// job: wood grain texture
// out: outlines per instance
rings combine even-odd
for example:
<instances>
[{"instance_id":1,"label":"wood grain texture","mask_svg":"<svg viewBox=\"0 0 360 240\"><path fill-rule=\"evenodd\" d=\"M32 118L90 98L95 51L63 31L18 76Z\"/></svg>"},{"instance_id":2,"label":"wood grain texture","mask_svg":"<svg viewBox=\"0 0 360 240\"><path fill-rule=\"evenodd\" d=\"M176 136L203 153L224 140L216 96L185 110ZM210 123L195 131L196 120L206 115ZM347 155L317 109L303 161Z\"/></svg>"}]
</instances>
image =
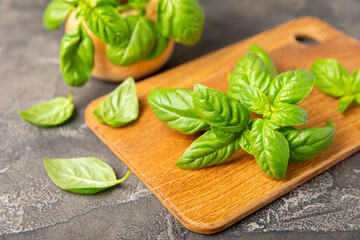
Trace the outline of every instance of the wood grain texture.
<instances>
[{"instance_id":1,"label":"wood grain texture","mask_svg":"<svg viewBox=\"0 0 360 240\"><path fill-rule=\"evenodd\" d=\"M301 68L309 70L313 61L318 58L335 58L341 61L350 72L359 67L360 59L360 43L318 19L310 17L304 17L292 21L229 46L190 62L137 83L137 90L140 103L140 115L137 121L123 128L113 128L98 122L92 113L102 98L97 99L88 106L85 113L85 122L95 133L135 174L157 197L172 214L187 228L198 233L211 234L222 230L276 199L332 166L360 149L360 107L352 106L342 116L337 109L337 100L314 89L307 99L300 105L308 111L310 123L305 126L325 126L325 120L330 120L336 123L336 138L332 146L311 160L297 164L289 164L285 180L279 181L266 177L257 166L253 157L241 150L226 163L222 165L199 170L184 170L177 168L174 164L185 150L198 135L184 135L169 128L155 117L147 102L149 91L155 88L192 88L195 82L224 91L227 91L227 76L233 69L237 60L247 52L250 43L258 44L269 52L280 72ZM319 45L307 45L296 41L295 36L306 36L316 39Z\"/></svg>"}]
</instances>

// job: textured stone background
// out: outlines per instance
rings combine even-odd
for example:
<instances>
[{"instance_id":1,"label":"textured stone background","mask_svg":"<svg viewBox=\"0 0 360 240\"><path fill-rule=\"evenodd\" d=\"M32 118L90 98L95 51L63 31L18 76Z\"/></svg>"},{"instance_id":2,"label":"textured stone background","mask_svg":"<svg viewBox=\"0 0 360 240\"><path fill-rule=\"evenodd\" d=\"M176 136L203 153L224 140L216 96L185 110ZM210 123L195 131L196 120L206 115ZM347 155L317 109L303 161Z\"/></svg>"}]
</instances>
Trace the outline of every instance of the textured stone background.
<instances>
[{"instance_id":1,"label":"textured stone background","mask_svg":"<svg viewBox=\"0 0 360 240\"><path fill-rule=\"evenodd\" d=\"M81 156L96 156L108 162L115 170L118 176L122 176L127 170L124 164L88 129L83 120L85 107L90 101L111 91L117 85L102 82L92 79L82 88L72 88L77 113L68 124L57 128L44 129L26 123L17 115L16 110L27 108L37 103L58 96L66 96L71 89L64 84L59 70L58 49L63 30L53 32L44 30L41 23L42 13L48 0L0 0L0 182L0 239L277 239L360 239L360 153L356 154L224 231L218 234L210 236L196 234L186 229L173 217L141 182L133 175L122 185L93 196L78 195L60 190L51 182L44 169L42 159L46 157L62 158ZM207 17L203 38L199 44L190 48L177 46L173 57L163 70L168 69L299 16L308 15L319 17L356 38L360 40L360 0L272 0L202 0Z\"/></svg>"}]
</instances>

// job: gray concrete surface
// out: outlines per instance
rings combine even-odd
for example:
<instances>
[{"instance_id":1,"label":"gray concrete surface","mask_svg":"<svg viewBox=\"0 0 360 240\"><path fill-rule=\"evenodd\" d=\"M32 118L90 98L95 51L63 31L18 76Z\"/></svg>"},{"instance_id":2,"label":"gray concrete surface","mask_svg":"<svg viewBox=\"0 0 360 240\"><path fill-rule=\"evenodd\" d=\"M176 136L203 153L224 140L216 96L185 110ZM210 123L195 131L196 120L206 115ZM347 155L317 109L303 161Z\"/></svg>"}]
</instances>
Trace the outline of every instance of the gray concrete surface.
<instances>
[{"instance_id":1,"label":"gray concrete surface","mask_svg":"<svg viewBox=\"0 0 360 240\"><path fill-rule=\"evenodd\" d=\"M116 85L92 79L82 88L71 88L76 106L76 113L69 123L57 128L44 129L26 123L17 115L16 110L27 108L37 103L58 96L66 96L70 89L64 83L59 70L58 49L63 30L52 32L42 28L41 17L48 0L0 0L0 219L0 239L164 239L356 239L360 239L360 153L356 154L337 165L224 231L210 236L196 234L186 229L173 217L141 182L133 174L120 186L112 188L94 196L84 196L63 191L56 187L47 176L41 160L45 157L63 158L82 156L96 156L106 161L114 168L117 175L122 176L127 170L124 164L88 129L83 120L85 108L90 101L111 91ZM190 48L177 46L173 57L163 70L168 69L299 16L308 15L319 17L360 40L360 0L279 0L275 1L261 0L202 0L207 17L203 38L199 44Z\"/></svg>"}]
</instances>

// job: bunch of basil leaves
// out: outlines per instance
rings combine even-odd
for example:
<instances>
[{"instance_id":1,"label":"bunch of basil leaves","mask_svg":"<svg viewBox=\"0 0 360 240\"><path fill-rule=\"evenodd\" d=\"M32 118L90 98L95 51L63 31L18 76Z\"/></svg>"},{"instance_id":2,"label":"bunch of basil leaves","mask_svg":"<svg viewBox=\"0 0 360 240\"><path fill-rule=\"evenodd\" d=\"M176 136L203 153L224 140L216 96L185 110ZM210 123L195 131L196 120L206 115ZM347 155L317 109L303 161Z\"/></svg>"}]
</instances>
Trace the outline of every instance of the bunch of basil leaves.
<instances>
[{"instance_id":1,"label":"bunch of basil leaves","mask_svg":"<svg viewBox=\"0 0 360 240\"><path fill-rule=\"evenodd\" d=\"M315 76L311 72L303 70L288 71L278 75L275 65L270 57L263 49L256 45L251 45L249 53L239 60L234 70L229 76L229 90L228 94L196 83L193 90L185 89L153 89L148 97L148 101L156 116L170 127L183 133L190 134L200 131L207 131L193 142L176 163L178 167L186 169L198 169L220 164L232 155L242 148L254 156L259 167L269 177L280 180L285 178L288 163L302 162L313 157L330 146L334 140L335 134L335 125L327 120L327 127L306 128L299 130L293 127L302 125L308 122L307 112L297 104L303 101L312 90L315 82ZM263 118L256 118L250 121L250 111L263 116Z\"/></svg>"},{"instance_id":2,"label":"bunch of basil leaves","mask_svg":"<svg viewBox=\"0 0 360 240\"><path fill-rule=\"evenodd\" d=\"M203 9L197 0L159 0L156 9L156 23L145 17L146 9L146 4L151 0L130 0L126 1L112 0L54 0L48 4L43 17L43 24L46 29L58 29L61 23L66 19L70 12L75 10L77 19L80 19L80 24L70 32L65 34L61 42L60 51L60 67L65 81L68 85L75 86L81 86L87 82L91 75L94 65L94 48L93 43L87 32L83 23L85 23L89 30L106 44L106 53L110 61L115 64L121 66L129 65L141 60L149 60L157 58L165 49L168 44L169 39L187 46L193 45L200 39L203 27L204 19L204 13ZM122 17L121 13L132 9L136 10L137 14Z\"/></svg>"}]
</instances>

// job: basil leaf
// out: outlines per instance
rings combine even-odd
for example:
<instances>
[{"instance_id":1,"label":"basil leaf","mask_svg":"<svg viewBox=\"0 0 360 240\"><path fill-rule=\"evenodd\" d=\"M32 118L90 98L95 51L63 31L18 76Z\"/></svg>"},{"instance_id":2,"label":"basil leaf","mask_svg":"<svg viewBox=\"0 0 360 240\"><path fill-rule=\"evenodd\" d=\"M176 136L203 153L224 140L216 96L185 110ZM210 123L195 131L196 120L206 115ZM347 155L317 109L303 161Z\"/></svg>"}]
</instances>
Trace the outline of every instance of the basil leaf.
<instances>
[{"instance_id":1,"label":"basil leaf","mask_svg":"<svg viewBox=\"0 0 360 240\"><path fill-rule=\"evenodd\" d=\"M229 93L230 96L237 99L250 111L259 114L265 114L265 113L270 111L270 106L269 101L266 95L261 91L258 88L248 85L231 84L231 82L230 81L229 88L230 88Z\"/></svg>"},{"instance_id":2,"label":"basil leaf","mask_svg":"<svg viewBox=\"0 0 360 240\"><path fill-rule=\"evenodd\" d=\"M232 134L225 138L219 138L210 130L203 134L203 135L196 139L184 153L180 159L176 162L176 166L180 168L187 169L198 169L220 164L240 149L240 141L239 134Z\"/></svg>"},{"instance_id":3,"label":"basil leaf","mask_svg":"<svg viewBox=\"0 0 360 240\"><path fill-rule=\"evenodd\" d=\"M250 130L248 129L246 129L241 133L240 138L240 145L243 150L250 154L252 154L250 142Z\"/></svg>"},{"instance_id":4,"label":"basil leaf","mask_svg":"<svg viewBox=\"0 0 360 240\"><path fill-rule=\"evenodd\" d=\"M332 59L318 59L314 61L311 70L316 76L316 81L315 86L321 91L329 95L334 97L338 97L342 96L346 94L344 86L344 83L348 77L348 73L346 69L341 65L341 63L336 60Z\"/></svg>"},{"instance_id":5,"label":"basil leaf","mask_svg":"<svg viewBox=\"0 0 360 240\"><path fill-rule=\"evenodd\" d=\"M355 98L356 97L351 95L347 95L342 97L341 97L338 104L338 108L341 113L343 113L346 109L353 101Z\"/></svg>"},{"instance_id":6,"label":"basil leaf","mask_svg":"<svg viewBox=\"0 0 360 240\"><path fill-rule=\"evenodd\" d=\"M72 96L70 93L67 99L63 97L57 97L49 101L43 102L23 111L18 111L18 114L25 120L30 123L43 127L51 127L59 125L67 121L72 115L74 108L72 101Z\"/></svg>"},{"instance_id":7,"label":"basil leaf","mask_svg":"<svg viewBox=\"0 0 360 240\"><path fill-rule=\"evenodd\" d=\"M211 126L214 126L228 132L240 132L246 127L250 120L249 112L243 105L236 100L230 97L226 93L210 88L206 87L200 84L195 84L193 94L193 101L196 113L206 122Z\"/></svg>"},{"instance_id":8,"label":"basil leaf","mask_svg":"<svg viewBox=\"0 0 360 240\"><path fill-rule=\"evenodd\" d=\"M347 79L346 77L344 84L345 82L345 90L349 95L354 94L360 93L360 70L355 70Z\"/></svg>"},{"instance_id":9,"label":"basil leaf","mask_svg":"<svg viewBox=\"0 0 360 240\"><path fill-rule=\"evenodd\" d=\"M285 103L280 103L275 106L271 106L271 115L270 120L275 123L281 126L299 126L305 124L307 124L308 120L308 115L307 113L302 107Z\"/></svg>"},{"instance_id":10,"label":"basil leaf","mask_svg":"<svg viewBox=\"0 0 360 240\"><path fill-rule=\"evenodd\" d=\"M128 26L126 22L116 10L115 8L109 5L103 5L105 6L100 6L92 9L90 13L86 20L86 24L93 33L104 42L109 44L116 45L121 43L125 41L129 38L129 30Z\"/></svg>"},{"instance_id":11,"label":"basil leaf","mask_svg":"<svg viewBox=\"0 0 360 240\"><path fill-rule=\"evenodd\" d=\"M284 179L288 163L289 155L289 147L288 143L283 135L279 132L274 130L279 126L269 121L261 119L255 119L255 121L253 122L250 134L250 139L251 151L255 158L258 165L265 175L278 180Z\"/></svg>"},{"instance_id":12,"label":"basil leaf","mask_svg":"<svg viewBox=\"0 0 360 240\"><path fill-rule=\"evenodd\" d=\"M193 45L200 39L202 32L205 17L203 9L197 0L159 0L157 7L157 13L156 17L157 23L161 32L163 36L173 39L174 41L188 46Z\"/></svg>"},{"instance_id":13,"label":"basil leaf","mask_svg":"<svg viewBox=\"0 0 360 240\"><path fill-rule=\"evenodd\" d=\"M73 86L81 86L86 83L89 78L91 77L91 73L94 66L94 47L91 39L84 28L82 24L81 24L70 32L65 34L61 42L60 51L60 67L66 84Z\"/></svg>"},{"instance_id":14,"label":"basil leaf","mask_svg":"<svg viewBox=\"0 0 360 240\"><path fill-rule=\"evenodd\" d=\"M261 58L265 64L268 72L274 77L278 74L276 67L272 59L268 53L263 49L259 46L255 44L251 44L249 48L249 52L255 54Z\"/></svg>"},{"instance_id":15,"label":"basil leaf","mask_svg":"<svg viewBox=\"0 0 360 240\"><path fill-rule=\"evenodd\" d=\"M314 157L322 151L326 149L333 143L335 136L335 127L334 123L330 121L326 121L327 123L327 127L319 127L311 128L311 127L298 130L292 127L286 127L279 130L285 137L289 144L290 150L290 158L289 162L294 163L301 162L310 159Z\"/></svg>"},{"instance_id":16,"label":"basil leaf","mask_svg":"<svg viewBox=\"0 0 360 240\"><path fill-rule=\"evenodd\" d=\"M103 100L94 111L94 114L99 121L107 124L114 127L121 127L138 118L139 110L139 105L136 90L135 82L133 78L129 77L122 83Z\"/></svg>"},{"instance_id":17,"label":"basil leaf","mask_svg":"<svg viewBox=\"0 0 360 240\"><path fill-rule=\"evenodd\" d=\"M133 4L137 5L140 4L145 4L149 2L151 0L129 0L128 3L132 5Z\"/></svg>"},{"instance_id":18,"label":"basil leaf","mask_svg":"<svg viewBox=\"0 0 360 240\"><path fill-rule=\"evenodd\" d=\"M150 92L148 98L148 102L154 113L158 118L171 128L186 134L192 134L197 132L208 128L208 124L196 114L193 103L192 96L192 91L189 89L155 89Z\"/></svg>"},{"instance_id":19,"label":"basil leaf","mask_svg":"<svg viewBox=\"0 0 360 240\"><path fill-rule=\"evenodd\" d=\"M360 104L360 94L356 94L358 95L355 95L355 101L359 106Z\"/></svg>"},{"instance_id":20,"label":"basil leaf","mask_svg":"<svg viewBox=\"0 0 360 240\"><path fill-rule=\"evenodd\" d=\"M44 159L44 163L47 173L51 179L59 188L81 194L93 194L120 183L127 179L131 172L130 171L121 179L117 179L113 169L106 163L97 158L91 157L84 157L82 158L60 159Z\"/></svg>"},{"instance_id":21,"label":"basil leaf","mask_svg":"<svg viewBox=\"0 0 360 240\"><path fill-rule=\"evenodd\" d=\"M272 104L276 105L278 103L282 103L297 104L303 101L308 95L311 92L315 82L315 77L313 73L309 71L303 70L299 69L301 70L289 71L280 74L275 77L270 86L269 95L270 100Z\"/></svg>"},{"instance_id":22,"label":"basil leaf","mask_svg":"<svg viewBox=\"0 0 360 240\"><path fill-rule=\"evenodd\" d=\"M44 13L43 18L43 24L44 28L51 29L51 30L58 29L60 25L67 17L71 11L75 9L73 5L68 3L63 0L52 0L47 6Z\"/></svg>"},{"instance_id":23,"label":"basil leaf","mask_svg":"<svg viewBox=\"0 0 360 240\"><path fill-rule=\"evenodd\" d=\"M169 41L169 39L162 36L157 27L155 25L156 40L155 46L153 48L149 55L144 58L144 60L150 60L158 58L164 51L168 45Z\"/></svg>"},{"instance_id":24,"label":"basil leaf","mask_svg":"<svg viewBox=\"0 0 360 240\"><path fill-rule=\"evenodd\" d=\"M156 45L157 36L154 23L150 20L144 17L140 16L129 16L125 18L131 33L130 39L118 45L106 45L106 53L111 62L117 65L123 66L126 65L130 65L135 62L142 60L149 56Z\"/></svg>"}]
</instances>

